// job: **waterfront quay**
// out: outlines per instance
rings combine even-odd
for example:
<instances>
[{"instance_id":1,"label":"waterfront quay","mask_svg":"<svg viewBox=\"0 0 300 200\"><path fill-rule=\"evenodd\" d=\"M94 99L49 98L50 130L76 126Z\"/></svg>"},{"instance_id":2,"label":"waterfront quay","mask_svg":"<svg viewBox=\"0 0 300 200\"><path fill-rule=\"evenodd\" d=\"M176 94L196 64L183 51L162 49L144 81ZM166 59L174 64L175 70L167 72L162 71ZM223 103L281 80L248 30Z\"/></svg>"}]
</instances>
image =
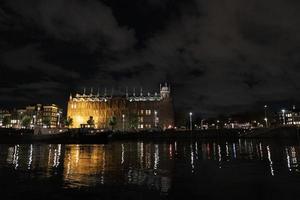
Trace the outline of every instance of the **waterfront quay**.
<instances>
[{"instance_id":1,"label":"waterfront quay","mask_svg":"<svg viewBox=\"0 0 300 200\"><path fill-rule=\"evenodd\" d=\"M299 140L300 138L299 129L295 127L280 127L282 128L270 129L272 128L250 130L236 129L203 130L185 131L177 131L173 130L163 131L134 131L130 132L126 131L106 131L102 132L96 129L68 129L67 131L50 134L34 134L33 130L27 129L0 129L0 139L2 143L29 143L33 142L56 143L96 143L106 143L111 141L126 140L130 141L143 140L157 141L185 139L219 139L223 140L244 138L273 139L277 140L284 139L294 139Z\"/></svg>"}]
</instances>

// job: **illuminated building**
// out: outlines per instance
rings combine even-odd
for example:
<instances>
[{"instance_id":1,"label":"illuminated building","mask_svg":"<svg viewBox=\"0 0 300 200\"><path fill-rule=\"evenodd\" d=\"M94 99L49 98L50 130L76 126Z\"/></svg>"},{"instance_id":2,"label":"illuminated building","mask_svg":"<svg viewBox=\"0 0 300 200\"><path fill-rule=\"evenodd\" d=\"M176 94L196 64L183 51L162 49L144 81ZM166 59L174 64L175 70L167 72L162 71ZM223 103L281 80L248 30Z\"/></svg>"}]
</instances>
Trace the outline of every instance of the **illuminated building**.
<instances>
[{"instance_id":1,"label":"illuminated building","mask_svg":"<svg viewBox=\"0 0 300 200\"><path fill-rule=\"evenodd\" d=\"M29 117L30 119L30 127L32 128L36 126L47 126L53 128L59 126L60 126L60 122L62 113L61 109L60 109L54 104L46 105L39 104L32 106L28 106L27 105L25 109L13 109L12 111L8 111L6 110L0 111L0 127L3 127L3 120L4 116L9 118L9 123L4 127L11 128L22 128L22 121L25 117Z\"/></svg>"},{"instance_id":2,"label":"illuminated building","mask_svg":"<svg viewBox=\"0 0 300 200\"><path fill-rule=\"evenodd\" d=\"M11 117L11 113L7 110L0 110L0 127L4 127L3 120L4 118L8 117L10 121ZM5 126L7 127L12 126L10 124L8 125Z\"/></svg>"},{"instance_id":3,"label":"illuminated building","mask_svg":"<svg viewBox=\"0 0 300 200\"><path fill-rule=\"evenodd\" d=\"M40 126L44 126L46 125L45 122L48 121L47 123L51 128L56 127L59 125L59 122L61 118L61 111L58 107L58 106L54 104L48 105L36 104L38 105L31 106L27 106L25 112L25 114L31 118L31 123L34 127L35 125Z\"/></svg>"},{"instance_id":4,"label":"illuminated building","mask_svg":"<svg viewBox=\"0 0 300 200\"><path fill-rule=\"evenodd\" d=\"M77 94L73 97L71 94L70 96L68 104L67 116L73 119L73 128L79 128L86 124L88 120L92 117L96 128L109 128L109 121L113 116L116 120L115 128L119 130L127 130L131 128L144 129L160 128L165 129L172 128L174 125L174 115L172 99L169 86L166 84L160 87L160 93L150 94L144 95L141 88L140 94L136 95L135 90L131 96L126 91L126 94L116 96L104 94L105 95L93 94L92 90L90 94Z\"/></svg>"},{"instance_id":5,"label":"illuminated building","mask_svg":"<svg viewBox=\"0 0 300 200\"><path fill-rule=\"evenodd\" d=\"M284 125L293 126L300 126L300 110L295 108L297 107L294 104L291 110L283 110L276 114L278 114L280 124Z\"/></svg>"}]
</instances>

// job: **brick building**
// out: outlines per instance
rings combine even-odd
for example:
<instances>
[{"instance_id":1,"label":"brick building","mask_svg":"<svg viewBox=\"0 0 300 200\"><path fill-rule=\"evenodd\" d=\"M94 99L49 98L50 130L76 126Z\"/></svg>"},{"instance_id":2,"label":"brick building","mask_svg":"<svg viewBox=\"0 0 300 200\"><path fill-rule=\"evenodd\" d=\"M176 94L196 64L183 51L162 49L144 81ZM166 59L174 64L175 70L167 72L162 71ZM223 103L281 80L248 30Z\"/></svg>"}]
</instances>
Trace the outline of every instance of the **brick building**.
<instances>
[{"instance_id":1,"label":"brick building","mask_svg":"<svg viewBox=\"0 0 300 200\"><path fill-rule=\"evenodd\" d=\"M170 87L166 84L160 87L160 92L152 95L149 93L144 95L142 89L138 95L134 92L130 96L127 91L124 95L108 96L105 91L104 95L100 95L99 92L94 95L92 90L90 94L77 94L73 97L71 94L68 103L67 116L73 118L73 128L78 128L87 123L87 122L91 117L94 121L94 126L97 128L109 128L109 121L113 116L116 120L116 129L123 130L127 130L131 128L144 129L160 128L165 129L174 127L174 113Z\"/></svg>"}]
</instances>

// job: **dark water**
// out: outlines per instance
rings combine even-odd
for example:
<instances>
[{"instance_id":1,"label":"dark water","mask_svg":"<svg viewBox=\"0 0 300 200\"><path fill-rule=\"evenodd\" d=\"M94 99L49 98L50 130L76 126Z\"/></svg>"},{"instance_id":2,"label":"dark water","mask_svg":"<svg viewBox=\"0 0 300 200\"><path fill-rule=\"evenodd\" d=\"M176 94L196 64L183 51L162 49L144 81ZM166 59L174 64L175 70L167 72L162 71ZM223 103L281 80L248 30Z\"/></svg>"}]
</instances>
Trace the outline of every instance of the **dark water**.
<instances>
[{"instance_id":1,"label":"dark water","mask_svg":"<svg viewBox=\"0 0 300 200\"><path fill-rule=\"evenodd\" d=\"M299 156L300 146L296 141L290 142L259 141L253 140L220 141L185 141L155 143L151 142L115 142L107 144L84 145L54 144L28 144L10 145L4 144L0 145L0 199L119 199L218 199L222 198L235 199L276 199L299 198L300 192L300 177Z\"/></svg>"}]
</instances>

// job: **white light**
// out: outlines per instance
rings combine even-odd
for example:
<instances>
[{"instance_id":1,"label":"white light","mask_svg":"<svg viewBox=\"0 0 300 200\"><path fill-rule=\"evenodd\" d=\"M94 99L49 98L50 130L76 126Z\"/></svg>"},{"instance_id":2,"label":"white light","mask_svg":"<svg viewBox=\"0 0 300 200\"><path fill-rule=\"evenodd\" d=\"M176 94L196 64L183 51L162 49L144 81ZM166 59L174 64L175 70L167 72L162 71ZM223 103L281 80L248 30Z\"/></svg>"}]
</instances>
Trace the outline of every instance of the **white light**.
<instances>
[{"instance_id":1,"label":"white light","mask_svg":"<svg viewBox=\"0 0 300 200\"><path fill-rule=\"evenodd\" d=\"M189 114L191 117L193 113L191 112Z\"/></svg>"}]
</instances>

